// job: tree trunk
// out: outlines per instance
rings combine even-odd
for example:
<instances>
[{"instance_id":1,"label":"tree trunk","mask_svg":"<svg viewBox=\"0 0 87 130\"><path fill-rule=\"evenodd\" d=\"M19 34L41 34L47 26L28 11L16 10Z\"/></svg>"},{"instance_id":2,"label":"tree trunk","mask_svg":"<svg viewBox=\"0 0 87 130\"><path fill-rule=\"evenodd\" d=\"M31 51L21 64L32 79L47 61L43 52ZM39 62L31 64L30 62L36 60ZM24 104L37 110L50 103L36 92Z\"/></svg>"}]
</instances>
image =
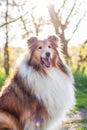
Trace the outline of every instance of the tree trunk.
<instances>
[{"instance_id":1,"label":"tree trunk","mask_svg":"<svg viewBox=\"0 0 87 130\"><path fill-rule=\"evenodd\" d=\"M49 13L50 15L51 21L54 27L55 31L55 32L58 36L59 34L62 42L63 48L63 52L65 56L68 56L68 51L67 47L68 43L66 39L65 38L64 29L65 31L66 25L63 25L61 22L60 18L57 13L56 13L53 5L50 5L48 8Z\"/></svg>"},{"instance_id":2,"label":"tree trunk","mask_svg":"<svg viewBox=\"0 0 87 130\"><path fill-rule=\"evenodd\" d=\"M39 33L39 25L35 24L34 28L35 26L35 33L37 37Z\"/></svg>"},{"instance_id":3,"label":"tree trunk","mask_svg":"<svg viewBox=\"0 0 87 130\"><path fill-rule=\"evenodd\" d=\"M64 55L68 57L69 56L68 53L68 42L65 38L64 29L65 31L66 26L62 24L61 24L60 28L61 26L61 34L60 35L61 41L63 45L63 51Z\"/></svg>"},{"instance_id":4,"label":"tree trunk","mask_svg":"<svg viewBox=\"0 0 87 130\"><path fill-rule=\"evenodd\" d=\"M4 48L4 65L6 76L10 75L9 74L9 57L8 44L8 25L7 23L6 26L6 42ZM6 2L6 14L5 18L6 24L8 21L8 0Z\"/></svg>"},{"instance_id":5,"label":"tree trunk","mask_svg":"<svg viewBox=\"0 0 87 130\"><path fill-rule=\"evenodd\" d=\"M60 34L59 33L58 27L60 26L60 21L56 13L53 5L49 5L51 6L48 6L49 16L50 14L51 21L54 27L55 31L56 34Z\"/></svg>"},{"instance_id":6,"label":"tree trunk","mask_svg":"<svg viewBox=\"0 0 87 130\"><path fill-rule=\"evenodd\" d=\"M4 49L4 63L5 73L7 77L9 74L9 55L8 48L8 44L6 42Z\"/></svg>"}]
</instances>

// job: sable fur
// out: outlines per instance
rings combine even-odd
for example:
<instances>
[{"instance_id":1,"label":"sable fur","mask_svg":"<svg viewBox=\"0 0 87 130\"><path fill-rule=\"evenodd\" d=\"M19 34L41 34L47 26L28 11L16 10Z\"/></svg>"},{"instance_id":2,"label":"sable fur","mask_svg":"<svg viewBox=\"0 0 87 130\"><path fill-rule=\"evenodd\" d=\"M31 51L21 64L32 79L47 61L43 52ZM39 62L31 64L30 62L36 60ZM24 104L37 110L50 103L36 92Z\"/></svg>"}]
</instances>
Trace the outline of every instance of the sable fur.
<instances>
[{"instance_id":1,"label":"sable fur","mask_svg":"<svg viewBox=\"0 0 87 130\"><path fill-rule=\"evenodd\" d=\"M71 73L61 56L60 47L60 41L59 37L53 36L49 36L47 39L43 40L38 40L38 38L34 37L31 38L27 41L28 47L27 51L22 58L18 64L17 64L14 75L10 78L2 89L0 93L0 130L6 129L13 130L36 130L37 126L40 130L55 130L60 124L69 110L73 107L75 99L74 98L74 93L73 78ZM48 54L46 57L46 53L50 53L50 57Z\"/></svg>"}]
</instances>

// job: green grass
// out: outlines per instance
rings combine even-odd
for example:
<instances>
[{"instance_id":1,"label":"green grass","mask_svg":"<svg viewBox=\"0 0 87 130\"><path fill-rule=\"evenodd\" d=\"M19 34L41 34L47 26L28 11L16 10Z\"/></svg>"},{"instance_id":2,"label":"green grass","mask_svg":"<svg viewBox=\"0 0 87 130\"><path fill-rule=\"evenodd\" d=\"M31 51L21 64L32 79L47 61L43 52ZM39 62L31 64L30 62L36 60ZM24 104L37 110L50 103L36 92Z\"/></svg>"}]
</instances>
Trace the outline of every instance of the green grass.
<instances>
[{"instance_id":1,"label":"green grass","mask_svg":"<svg viewBox=\"0 0 87 130\"><path fill-rule=\"evenodd\" d=\"M63 124L63 130L67 130L66 129L68 130L70 128L74 128L76 130L87 130L87 118L85 118L81 120L77 120L76 122L76 120L71 123L70 122L64 123Z\"/></svg>"},{"instance_id":2,"label":"green grass","mask_svg":"<svg viewBox=\"0 0 87 130\"><path fill-rule=\"evenodd\" d=\"M65 128L69 129L68 128L71 128L72 127L72 128L75 128L75 130L87 130L87 118L83 118L82 120L78 120L76 121L76 120L71 123L68 122L62 125L65 125ZM75 127L76 127L76 128ZM65 129L64 129L65 130Z\"/></svg>"},{"instance_id":3,"label":"green grass","mask_svg":"<svg viewBox=\"0 0 87 130\"><path fill-rule=\"evenodd\" d=\"M87 118L85 118L79 121L74 122L79 125L81 126L77 129L75 130L87 130Z\"/></svg>"},{"instance_id":4,"label":"green grass","mask_svg":"<svg viewBox=\"0 0 87 130\"><path fill-rule=\"evenodd\" d=\"M87 76L81 73L74 73L75 84L76 90L76 107L77 109L82 108L87 108Z\"/></svg>"},{"instance_id":5,"label":"green grass","mask_svg":"<svg viewBox=\"0 0 87 130\"><path fill-rule=\"evenodd\" d=\"M82 124L83 123L87 123L87 118L85 118L81 120L78 120L72 123L78 123Z\"/></svg>"},{"instance_id":6,"label":"green grass","mask_svg":"<svg viewBox=\"0 0 87 130\"><path fill-rule=\"evenodd\" d=\"M83 127L81 127L75 130L87 130L87 127L81 126Z\"/></svg>"}]
</instances>

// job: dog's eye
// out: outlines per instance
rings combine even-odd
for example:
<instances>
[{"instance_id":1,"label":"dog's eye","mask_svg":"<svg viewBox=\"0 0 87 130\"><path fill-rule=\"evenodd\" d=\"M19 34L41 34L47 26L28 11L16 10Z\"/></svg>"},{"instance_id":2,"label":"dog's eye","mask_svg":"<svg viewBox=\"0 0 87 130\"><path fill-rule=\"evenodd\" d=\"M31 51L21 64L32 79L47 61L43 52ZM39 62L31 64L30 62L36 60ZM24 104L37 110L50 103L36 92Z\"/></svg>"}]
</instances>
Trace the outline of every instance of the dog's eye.
<instances>
[{"instance_id":1,"label":"dog's eye","mask_svg":"<svg viewBox=\"0 0 87 130\"><path fill-rule=\"evenodd\" d=\"M48 47L49 48L51 48L50 44Z\"/></svg>"},{"instance_id":2,"label":"dog's eye","mask_svg":"<svg viewBox=\"0 0 87 130\"><path fill-rule=\"evenodd\" d=\"M41 45L39 48L38 46L38 49L42 49Z\"/></svg>"}]
</instances>

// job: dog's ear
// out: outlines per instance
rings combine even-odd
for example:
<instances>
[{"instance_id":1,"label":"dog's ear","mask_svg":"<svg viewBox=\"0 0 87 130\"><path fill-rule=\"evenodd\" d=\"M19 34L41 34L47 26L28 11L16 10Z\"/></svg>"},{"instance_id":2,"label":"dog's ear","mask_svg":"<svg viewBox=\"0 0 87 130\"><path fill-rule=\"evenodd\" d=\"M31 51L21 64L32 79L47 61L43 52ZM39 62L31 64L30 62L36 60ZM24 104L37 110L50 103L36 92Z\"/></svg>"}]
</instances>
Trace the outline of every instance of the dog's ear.
<instances>
[{"instance_id":1,"label":"dog's ear","mask_svg":"<svg viewBox=\"0 0 87 130\"><path fill-rule=\"evenodd\" d=\"M60 38L58 36L52 35L53 36L49 36L48 39L52 44L53 45L57 47L58 47L58 43L60 43Z\"/></svg>"},{"instance_id":2,"label":"dog's ear","mask_svg":"<svg viewBox=\"0 0 87 130\"><path fill-rule=\"evenodd\" d=\"M0 130L8 129L9 130L20 130L19 125L16 119L11 115L5 112L0 111Z\"/></svg>"},{"instance_id":3,"label":"dog's ear","mask_svg":"<svg viewBox=\"0 0 87 130\"><path fill-rule=\"evenodd\" d=\"M37 37L31 37L31 38L27 40L27 43L29 46L38 42L38 41Z\"/></svg>"}]
</instances>

